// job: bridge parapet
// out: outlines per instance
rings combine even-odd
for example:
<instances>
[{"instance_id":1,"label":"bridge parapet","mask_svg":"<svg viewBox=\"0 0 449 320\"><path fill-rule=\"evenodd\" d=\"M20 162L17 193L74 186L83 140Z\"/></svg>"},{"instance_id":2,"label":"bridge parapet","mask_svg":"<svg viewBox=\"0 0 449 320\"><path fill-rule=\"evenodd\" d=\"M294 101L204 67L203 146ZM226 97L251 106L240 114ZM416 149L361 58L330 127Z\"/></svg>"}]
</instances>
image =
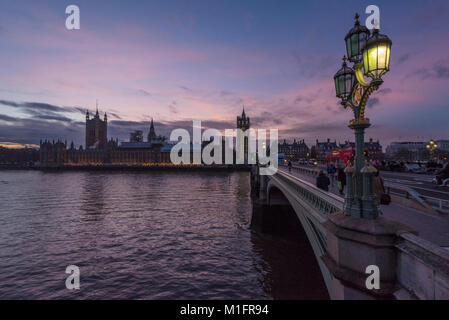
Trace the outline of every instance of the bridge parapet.
<instances>
[{"instance_id":1,"label":"bridge parapet","mask_svg":"<svg viewBox=\"0 0 449 320\"><path fill-rule=\"evenodd\" d=\"M449 201L437 198L426 196L419 193L415 190L409 187L389 182L384 182L387 194L390 194L393 202L396 203L432 214L438 214L437 211L445 213L449 213ZM315 167L311 168L299 166L291 166L291 171L310 177L316 177L322 169ZM287 166L280 164L279 167L287 167Z\"/></svg>"},{"instance_id":2,"label":"bridge parapet","mask_svg":"<svg viewBox=\"0 0 449 320\"><path fill-rule=\"evenodd\" d=\"M428 300L432 299L441 300L449 300L449 251L446 250L434 244L411 233L405 233L400 235L399 243L396 245L397 251L397 280L402 288L395 293L396 299L410 299L415 298Z\"/></svg>"},{"instance_id":3,"label":"bridge parapet","mask_svg":"<svg viewBox=\"0 0 449 320\"><path fill-rule=\"evenodd\" d=\"M342 210L344 203L342 199L332 194L317 188L312 184L306 181L304 181L287 173L279 171L274 175L274 178L278 179L292 188L301 199L306 202L310 205L321 214L325 216L332 213Z\"/></svg>"}]
</instances>

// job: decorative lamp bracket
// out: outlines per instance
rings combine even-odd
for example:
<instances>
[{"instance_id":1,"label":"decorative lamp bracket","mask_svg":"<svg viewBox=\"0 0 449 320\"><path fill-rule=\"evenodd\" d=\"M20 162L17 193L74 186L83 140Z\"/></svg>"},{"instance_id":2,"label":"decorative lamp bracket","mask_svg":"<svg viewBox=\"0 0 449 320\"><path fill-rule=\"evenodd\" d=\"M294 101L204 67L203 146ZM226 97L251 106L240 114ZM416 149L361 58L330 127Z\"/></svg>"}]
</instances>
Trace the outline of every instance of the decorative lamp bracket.
<instances>
[{"instance_id":1,"label":"decorative lamp bracket","mask_svg":"<svg viewBox=\"0 0 449 320\"><path fill-rule=\"evenodd\" d=\"M366 87L370 85L370 83L369 83L364 79L362 71L362 62L357 62L359 63L355 63L354 66L355 75L357 80L362 86Z\"/></svg>"}]
</instances>

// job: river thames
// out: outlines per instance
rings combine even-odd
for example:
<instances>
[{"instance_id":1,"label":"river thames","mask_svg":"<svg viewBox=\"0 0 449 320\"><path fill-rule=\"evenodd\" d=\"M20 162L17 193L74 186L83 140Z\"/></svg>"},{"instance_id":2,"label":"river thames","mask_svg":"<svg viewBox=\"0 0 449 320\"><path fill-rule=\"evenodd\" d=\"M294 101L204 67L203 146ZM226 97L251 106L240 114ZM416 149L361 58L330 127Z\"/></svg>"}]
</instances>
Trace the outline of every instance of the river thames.
<instances>
[{"instance_id":1,"label":"river thames","mask_svg":"<svg viewBox=\"0 0 449 320\"><path fill-rule=\"evenodd\" d=\"M296 238L261 234L250 229L252 208L249 172L86 172L0 171L0 299L324 299L322 280L317 273L309 246ZM80 290L69 290L65 288L66 268L69 264L80 267Z\"/></svg>"}]
</instances>

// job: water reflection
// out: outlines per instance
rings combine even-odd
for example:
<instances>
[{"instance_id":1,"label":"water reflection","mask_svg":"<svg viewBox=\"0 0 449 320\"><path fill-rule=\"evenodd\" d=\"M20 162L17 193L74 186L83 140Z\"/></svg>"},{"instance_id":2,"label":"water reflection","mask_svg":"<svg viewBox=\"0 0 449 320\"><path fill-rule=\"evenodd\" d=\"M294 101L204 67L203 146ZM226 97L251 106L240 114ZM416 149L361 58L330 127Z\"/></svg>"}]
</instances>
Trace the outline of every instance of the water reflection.
<instances>
[{"instance_id":1,"label":"water reflection","mask_svg":"<svg viewBox=\"0 0 449 320\"><path fill-rule=\"evenodd\" d=\"M81 175L80 180L82 192L81 193L81 208L85 213L87 218L85 219L90 220L97 221L101 219L103 215L107 213L104 209L105 205L104 193L105 191L105 185L107 177L105 174L100 174L93 172L83 172L79 174Z\"/></svg>"},{"instance_id":2,"label":"water reflection","mask_svg":"<svg viewBox=\"0 0 449 320\"><path fill-rule=\"evenodd\" d=\"M324 280L312 248L305 232L295 212L285 199L281 201L282 205L261 206L257 205L253 206L253 215L251 241L253 245L253 250L259 254L256 258L254 265L259 271L262 276L260 278L262 286L269 296L275 299L329 299ZM280 193L278 197L285 197Z\"/></svg>"},{"instance_id":3,"label":"water reflection","mask_svg":"<svg viewBox=\"0 0 449 320\"><path fill-rule=\"evenodd\" d=\"M301 246L275 236L267 237L253 232L249 229L252 206L248 173L196 172L62 172L50 173L19 171L0 171L0 181L9 181L0 190L0 299L11 298L41 299L45 298L72 299L231 299L291 298L316 297L307 288L310 271ZM82 275L81 290L76 293L65 289L65 268L71 264L79 265ZM288 276L298 270L297 275Z\"/></svg>"}]
</instances>

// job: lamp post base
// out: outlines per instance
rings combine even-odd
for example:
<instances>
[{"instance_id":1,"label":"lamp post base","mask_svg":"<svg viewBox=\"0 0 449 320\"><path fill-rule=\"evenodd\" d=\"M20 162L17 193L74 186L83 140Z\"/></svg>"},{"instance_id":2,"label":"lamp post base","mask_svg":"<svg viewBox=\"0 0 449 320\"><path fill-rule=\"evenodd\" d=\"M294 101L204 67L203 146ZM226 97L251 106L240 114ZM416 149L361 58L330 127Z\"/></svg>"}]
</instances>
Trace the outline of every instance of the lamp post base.
<instances>
[{"instance_id":1,"label":"lamp post base","mask_svg":"<svg viewBox=\"0 0 449 320\"><path fill-rule=\"evenodd\" d=\"M397 290L397 251L396 246L399 235L405 232L413 232L410 228L399 223L381 218L374 220L361 220L346 216L342 212L338 212L330 214L324 225L326 229L327 252L321 257L333 276L331 295L332 299L394 299L394 294ZM375 288L368 286L370 273L366 273L369 266L374 266L378 268L379 286Z\"/></svg>"},{"instance_id":2,"label":"lamp post base","mask_svg":"<svg viewBox=\"0 0 449 320\"><path fill-rule=\"evenodd\" d=\"M354 170L352 173L352 196L347 197L345 200L345 214L354 218L373 218L364 215L364 208L370 207L370 205L364 203L364 200L371 199L371 195L365 192L364 195L362 169L365 165L364 148L364 130L370 126L369 119L355 119L350 122L349 126L355 133L355 149Z\"/></svg>"}]
</instances>

